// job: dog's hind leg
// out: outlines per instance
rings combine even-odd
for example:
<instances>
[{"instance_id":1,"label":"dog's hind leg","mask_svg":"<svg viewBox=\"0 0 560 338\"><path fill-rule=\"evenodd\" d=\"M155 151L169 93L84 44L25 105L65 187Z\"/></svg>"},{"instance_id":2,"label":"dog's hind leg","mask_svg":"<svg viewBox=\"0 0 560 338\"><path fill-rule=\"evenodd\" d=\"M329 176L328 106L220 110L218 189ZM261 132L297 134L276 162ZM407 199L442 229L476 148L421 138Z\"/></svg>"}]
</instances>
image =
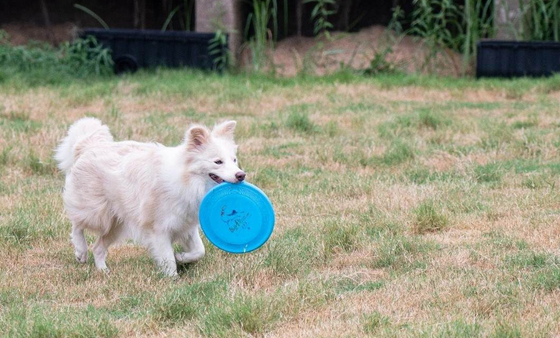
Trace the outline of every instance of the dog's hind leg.
<instances>
[{"instance_id":1,"label":"dog's hind leg","mask_svg":"<svg viewBox=\"0 0 560 338\"><path fill-rule=\"evenodd\" d=\"M82 264L87 262L88 254L88 249L84 234L84 229L80 228L73 222L72 224L71 241L74 246L75 250L75 256L77 261Z\"/></svg>"},{"instance_id":2,"label":"dog's hind leg","mask_svg":"<svg viewBox=\"0 0 560 338\"><path fill-rule=\"evenodd\" d=\"M188 263L197 261L203 258L205 254L205 249L199 233L198 227L193 227L188 234L180 239L180 244L185 252L176 253L175 255L177 262L182 263Z\"/></svg>"},{"instance_id":3,"label":"dog's hind leg","mask_svg":"<svg viewBox=\"0 0 560 338\"><path fill-rule=\"evenodd\" d=\"M123 230L121 224L114 224L110 231L106 234L98 237L93 247L93 253L96 267L100 270L106 272L110 272L106 264L106 259L108 252L109 247L118 240Z\"/></svg>"},{"instance_id":4,"label":"dog's hind leg","mask_svg":"<svg viewBox=\"0 0 560 338\"><path fill-rule=\"evenodd\" d=\"M93 249L93 254L95 262L96 267L100 270L105 272L109 272L109 270L106 264L106 259L108 252L108 246L104 241L104 236L99 236L94 244Z\"/></svg>"}]
</instances>

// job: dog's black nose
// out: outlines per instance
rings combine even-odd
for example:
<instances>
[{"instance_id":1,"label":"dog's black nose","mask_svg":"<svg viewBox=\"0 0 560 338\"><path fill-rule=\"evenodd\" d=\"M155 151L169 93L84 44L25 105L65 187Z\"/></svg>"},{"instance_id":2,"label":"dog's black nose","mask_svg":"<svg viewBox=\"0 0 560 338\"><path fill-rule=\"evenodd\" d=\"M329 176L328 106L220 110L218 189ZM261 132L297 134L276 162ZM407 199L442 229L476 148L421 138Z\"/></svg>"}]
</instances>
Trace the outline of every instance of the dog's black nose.
<instances>
[{"instance_id":1,"label":"dog's black nose","mask_svg":"<svg viewBox=\"0 0 560 338\"><path fill-rule=\"evenodd\" d=\"M246 176L245 172L241 171L235 174L236 179L240 182L244 180Z\"/></svg>"}]
</instances>

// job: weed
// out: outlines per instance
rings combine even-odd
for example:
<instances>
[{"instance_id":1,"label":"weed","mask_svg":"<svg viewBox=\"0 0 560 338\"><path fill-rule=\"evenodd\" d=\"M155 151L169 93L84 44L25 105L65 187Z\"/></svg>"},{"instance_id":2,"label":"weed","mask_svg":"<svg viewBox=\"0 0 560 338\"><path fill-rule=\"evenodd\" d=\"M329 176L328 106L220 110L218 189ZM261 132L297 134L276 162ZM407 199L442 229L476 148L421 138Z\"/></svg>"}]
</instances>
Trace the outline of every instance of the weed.
<instances>
[{"instance_id":1,"label":"weed","mask_svg":"<svg viewBox=\"0 0 560 338\"><path fill-rule=\"evenodd\" d=\"M435 232L444 230L448 225L449 221L445 215L440 211L442 209L432 200L428 200L421 203L414 211L415 218L414 223L414 229L415 233L422 234L430 232Z\"/></svg>"},{"instance_id":2,"label":"weed","mask_svg":"<svg viewBox=\"0 0 560 338\"><path fill-rule=\"evenodd\" d=\"M361 236L359 234L360 227L356 224L350 223L342 223L330 221L324 225L323 231L325 250L325 254L329 255L338 250L341 250L347 252L356 249L356 245L358 244L358 240Z\"/></svg>"},{"instance_id":3,"label":"weed","mask_svg":"<svg viewBox=\"0 0 560 338\"><path fill-rule=\"evenodd\" d=\"M47 175L56 173L57 170L54 161L51 159L47 162L42 161L34 152L30 152L26 159L28 167L33 174L40 175Z\"/></svg>"},{"instance_id":4,"label":"weed","mask_svg":"<svg viewBox=\"0 0 560 338\"><path fill-rule=\"evenodd\" d=\"M4 115L0 115L0 126L4 126L7 129L12 130L17 133L26 133L35 131L40 128L42 124L37 121L31 120L27 112L16 112L12 111L8 114Z\"/></svg>"},{"instance_id":5,"label":"weed","mask_svg":"<svg viewBox=\"0 0 560 338\"><path fill-rule=\"evenodd\" d=\"M542 253L530 252L522 251L506 258L506 264L513 268L536 269L540 269L549 266L553 267L560 264L560 260L556 257Z\"/></svg>"},{"instance_id":6,"label":"weed","mask_svg":"<svg viewBox=\"0 0 560 338\"><path fill-rule=\"evenodd\" d=\"M171 323L179 324L183 322L194 318L199 315L202 308L207 307L223 298L226 291L226 284L221 281L197 283L184 286L167 295L159 302L155 306L154 318Z\"/></svg>"},{"instance_id":7,"label":"weed","mask_svg":"<svg viewBox=\"0 0 560 338\"><path fill-rule=\"evenodd\" d=\"M482 333L481 330L481 325L476 323L470 324L464 320L460 319L459 320L455 320L448 324L438 333L437 337L444 338L444 337L455 338L463 338L480 337Z\"/></svg>"},{"instance_id":8,"label":"weed","mask_svg":"<svg viewBox=\"0 0 560 338\"><path fill-rule=\"evenodd\" d=\"M0 164L1 166L5 166L9 164L10 160L10 155L11 147L8 146L8 147L3 148L1 152L0 153Z\"/></svg>"},{"instance_id":9,"label":"weed","mask_svg":"<svg viewBox=\"0 0 560 338\"><path fill-rule=\"evenodd\" d=\"M399 235L389 235L382 238L378 248L376 250L376 255L373 264L373 268L388 268L390 267L396 269L423 267L422 256L435 248L434 244L424 241L419 238L412 238Z\"/></svg>"},{"instance_id":10,"label":"weed","mask_svg":"<svg viewBox=\"0 0 560 338\"><path fill-rule=\"evenodd\" d=\"M325 134L330 137L333 137L337 135L340 131L338 125L338 124L333 121L329 121L322 129Z\"/></svg>"},{"instance_id":11,"label":"weed","mask_svg":"<svg viewBox=\"0 0 560 338\"><path fill-rule=\"evenodd\" d=\"M309 118L308 114L305 112L297 111L293 111L287 118L285 122L286 127L298 132L305 133L312 133L318 130L318 126L313 123Z\"/></svg>"},{"instance_id":12,"label":"weed","mask_svg":"<svg viewBox=\"0 0 560 338\"><path fill-rule=\"evenodd\" d=\"M443 126L450 124L450 121L440 114L435 112L430 109L421 109L418 114L419 125L423 127L428 128L435 130Z\"/></svg>"},{"instance_id":13,"label":"weed","mask_svg":"<svg viewBox=\"0 0 560 338\"><path fill-rule=\"evenodd\" d=\"M25 308L24 306L20 305L2 314L4 315L0 319L0 333L6 336L15 338L22 337L38 338L43 337L80 337L89 338L104 337L106 338L118 336L118 330L106 317L102 316L96 311L79 311L78 313L68 310L64 311L47 309L40 307Z\"/></svg>"},{"instance_id":14,"label":"weed","mask_svg":"<svg viewBox=\"0 0 560 338\"><path fill-rule=\"evenodd\" d=\"M535 127L538 125L538 117L535 115L534 115L528 119L520 121L516 121L512 124L512 128L517 129L526 129L530 128Z\"/></svg>"},{"instance_id":15,"label":"weed","mask_svg":"<svg viewBox=\"0 0 560 338\"><path fill-rule=\"evenodd\" d=\"M335 287L336 291L340 294L350 292L354 292L373 291L378 290L384 287L385 283L382 281L356 281L349 278L339 280L336 284L335 282Z\"/></svg>"},{"instance_id":16,"label":"weed","mask_svg":"<svg viewBox=\"0 0 560 338\"><path fill-rule=\"evenodd\" d=\"M283 235L275 238L266 248L266 252L264 261L264 265L271 268L278 276L293 276L308 272L319 260L320 252L319 244L311 234L307 234L300 228L286 231Z\"/></svg>"},{"instance_id":17,"label":"weed","mask_svg":"<svg viewBox=\"0 0 560 338\"><path fill-rule=\"evenodd\" d=\"M388 47L380 51L376 51L373 58L370 62L369 66L364 72L364 74L369 75L375 75L385 73L389 74L399 72L396 64L388 60L388 56L393 52L392 48Z\"/></svg>"},{"instance_id":18,"label":"weed","mask_svg":"<svg viewBox=\"0 0 560 338\"><path fill-rule=\"evenodd\" d=\"M370 334L375 334L379 330L390 325L389 318L385 316L378 312L373 312L363 317L363 328L365 333Z\"/></svg>"},{"instance_id":19,"label":"weed","mask_svg":"<svg viewBox=\"0 0 560 338\"><path fill-rule=\"evenodd\" d=\"M550 292L560 289L560 266L557 262L552 264L548 267L540 270L533 276L532 284L534 289L541 289ZM541 263L537 263L537 265Z\"/></svg>"},{"instance_id":20,"label":"weed","mask_svg":"<svg viewBox=\"0 0 560 338\"><path fill-rule=\"evenodd\" d=\"M502 165L499 163L490 163L485 165L479 165L474 168L474 177L478 183L499 183L502 179L504 174Z\"/></svg>"},{"instance_id":21,"label":"weed","mask_svg":"<svg viewBox=\"0 0 560 338\"><path fill-rule=\"evenodd\" d=\"M522 336L521 332L518 327L512 325L508 323L499 323L495 328L490 337L493 338L521 338Z\"/></svg>"},{"instance_id":22,"label":"weed","mask_svg":"<svg viewBox=\"0 0 560 338\"><path fill-rule=\"evenodd\" d=\"M414 158L414 151L412 147L407 143L398 139L393 141L390 146L385 152L381 158L381 162L387 166L391 166L398 165L402 163L410 160Z\"/></svg>"},{"instance_id":23,"label":"weed","mask_svg":"<svg viewBox=\"0 0 560 338\"><path fill-rule=\"evenodd\" d=\"M4 69L1 71L11 76L18 75L30 84L37 86L43 84L60 83L69 78L78 78L85 79L94 76L104 76L112 74L112 62L110 51L97 42L93 36L62 44L58 49L45 45L32 44L25 46L13 46L0 40L0 66Z\"/></svg>"}]
</instances>

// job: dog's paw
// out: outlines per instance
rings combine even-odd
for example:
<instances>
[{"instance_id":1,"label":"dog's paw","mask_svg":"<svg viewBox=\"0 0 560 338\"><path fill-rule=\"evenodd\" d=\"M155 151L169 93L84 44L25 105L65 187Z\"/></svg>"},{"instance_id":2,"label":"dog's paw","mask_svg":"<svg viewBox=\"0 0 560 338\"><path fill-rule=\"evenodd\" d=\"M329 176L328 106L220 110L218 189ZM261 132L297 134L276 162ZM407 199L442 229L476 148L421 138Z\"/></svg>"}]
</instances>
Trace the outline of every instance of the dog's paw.
<instances>
[{"instance_id":1,"label":"dog's paw","mask_svg":"<svg viewBox=\"0 0 560 338\"><path fill-rule=\"evenodd\" d=\"M110 269L108 267L104 267L102 268L98 268L98 272L99 271L105 274L105 275L109 275L110 273Z\"/></svg>"},{"instance_id":2,"label":"dog's paw","mask_svg":"<svg viewBox=\"0 0 560 338\"><path fill-rule=\"evenodd\" d=\"M202 251L197 251L195 252L183 252L175 253L175 256L177 263L183 264L192 263L198 261L204 257L204 252Z\"/></svg>"},{"instance_id":3,"label":"dog's paw","mask_svg":"<svg viewBox=\"0 0 560 338\"><path fill-rule=\"evenodd\" d=\"M88 258L88 254L87 251L82 253L75 252L75 257L78 263L82 264L86 263Z\"/></svg>"},{"instance_id":4,"label":"dog's paw","mask_svg":"<svg viewBox=\"0 0 560 338\"><path fill-rule=\"evenodd\" d=\"M175 256L176 262L180 264L183 263L185 263L183 257L184 253L180 252L178 252L174 254Z\"/></svg>"}]
</instances>

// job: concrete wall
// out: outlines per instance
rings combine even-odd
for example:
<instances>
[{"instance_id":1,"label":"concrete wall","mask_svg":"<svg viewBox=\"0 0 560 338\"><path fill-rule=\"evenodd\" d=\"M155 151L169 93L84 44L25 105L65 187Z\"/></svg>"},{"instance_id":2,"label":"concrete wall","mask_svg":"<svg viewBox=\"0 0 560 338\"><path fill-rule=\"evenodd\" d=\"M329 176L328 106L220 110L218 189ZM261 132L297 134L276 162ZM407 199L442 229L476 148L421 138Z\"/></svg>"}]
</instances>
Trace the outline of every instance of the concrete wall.
<instances>
[{"instance_id":1,"label":"concrete wall","mask_svg":"<svg viewBox=\"0 0 560 338\"><path fill-rule=\"evenodd\" d=\"M196 32L214 32L218 29L225 29L229 35L229 46L235 58L242 41L241 35L242 29L242 22L240 10L240 0L197 0L195 5L196 11Z\"/></svg>"}]
</instances>

